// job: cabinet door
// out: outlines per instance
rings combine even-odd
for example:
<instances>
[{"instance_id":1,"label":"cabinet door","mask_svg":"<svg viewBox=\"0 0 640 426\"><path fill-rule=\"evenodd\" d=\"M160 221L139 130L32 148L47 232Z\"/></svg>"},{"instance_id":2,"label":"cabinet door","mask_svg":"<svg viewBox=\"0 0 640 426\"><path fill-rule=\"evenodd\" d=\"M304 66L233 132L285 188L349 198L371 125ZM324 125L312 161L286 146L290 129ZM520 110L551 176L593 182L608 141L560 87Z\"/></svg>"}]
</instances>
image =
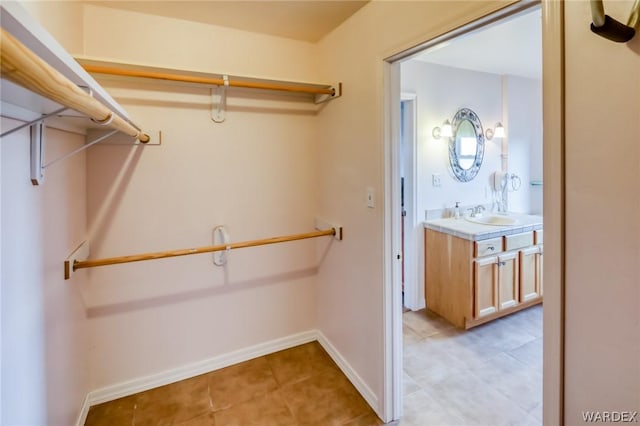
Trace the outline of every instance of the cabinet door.
<instances>
[{"instance_id":1,"label":"cabinet door","mask_svg":"<svg viewBox=\"0 0 640 426\"><path fill-rule=\"evenodd\" d=\"M518 280L519 282L518 271L518 252L511 252L498 256L498 296L499 302L498 309L505 309L514 306L518 304L519 291Z\"/></svg>"},{"instance_id":2,"label":"cabinet door","mask_svg":"<svg viewBox=\"0 0 640 426\"><path fill-rule=\"evenodd\" d=\"M539 297L541 289L540 286L541 280L540 271L540 250L537 246L521 250L519 254L520 258L520 302L524 302Z\"/></svg>"},{"instance_id":3,"label":"cabinet door","mask_svg":"<svg viewBox=\"0 0 640 426\"><path fill-rule=\"evenodd\" d=\"M474 263L474 318L479 318L496 312L498 308L498 288L497 290L498 275L497 271L498 267L498 258L494 256L477 259Z\"/></svg>"}]
</instances>

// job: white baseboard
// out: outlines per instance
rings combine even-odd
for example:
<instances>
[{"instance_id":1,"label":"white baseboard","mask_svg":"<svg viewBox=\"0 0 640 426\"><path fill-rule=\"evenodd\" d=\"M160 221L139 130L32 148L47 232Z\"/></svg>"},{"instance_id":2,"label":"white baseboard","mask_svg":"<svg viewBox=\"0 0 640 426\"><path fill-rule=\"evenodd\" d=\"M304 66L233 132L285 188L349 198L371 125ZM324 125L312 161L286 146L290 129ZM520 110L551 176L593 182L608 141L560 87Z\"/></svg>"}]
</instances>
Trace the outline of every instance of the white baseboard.
<instances>
[{"instance_id":1,"label":"white baseboard","mask_svg":"<svg viewBox=\"0 0 640 426\"><path fill-rule=\"evenodd\" d=\"M379 418L383 418L381 407L378 399L361 377L357 373L335 347L331 343L322 332L318 330L317 333L317 340L351 382L374 411L375 411Z\"/></svg>"},{"instance_id":2,"label":"white baseboard","mask_svg":"<svg viewBox=\"0 0 640 426\"><path fill-rule=\"evenodd\" d=\"M82 426L85 424L90 406L89 397L89 395L87 395L84 400L83 404L76 423L77 426Z\"/></svg>"},{"instance_id":3,"label":"white baseboard","mask_svg":"<svg viewBox=\"0 0 640 426\"><path fill-rule=\"evenodd\" d=\"M375 412L381 417L378 399L366 384L345 359L322 333L318 330L311 330L245 348L155 374L139 378L98 389L90 392L85 399L81 412L78 417L77 426L83 426L90 407L102 403L193 377L265 355L317 340L352 383Z\"/></svg>"}]
</instances>

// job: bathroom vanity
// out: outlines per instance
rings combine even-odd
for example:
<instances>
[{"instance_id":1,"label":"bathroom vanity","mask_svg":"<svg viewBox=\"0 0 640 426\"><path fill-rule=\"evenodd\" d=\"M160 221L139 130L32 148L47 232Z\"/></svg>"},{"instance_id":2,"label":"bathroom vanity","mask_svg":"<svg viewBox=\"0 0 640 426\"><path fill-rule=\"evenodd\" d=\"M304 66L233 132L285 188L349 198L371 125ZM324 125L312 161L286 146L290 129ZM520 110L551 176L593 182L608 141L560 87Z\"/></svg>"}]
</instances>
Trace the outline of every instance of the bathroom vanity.
<instances>
[{"instance_id":1,"label":"bathroom vanity","mask_svg":"<svg viewBox=\"0 0 640 426\"><path fill-rule=\"evenodd\" d=\"M467 329L512 313L542 302L543 292L542 267L543 261L543 231L542 216L510 214L508 216L488 215L483 218L437 219L425 222L425 293L426 307L458 327Z\"/></svg>"}]
</instances>

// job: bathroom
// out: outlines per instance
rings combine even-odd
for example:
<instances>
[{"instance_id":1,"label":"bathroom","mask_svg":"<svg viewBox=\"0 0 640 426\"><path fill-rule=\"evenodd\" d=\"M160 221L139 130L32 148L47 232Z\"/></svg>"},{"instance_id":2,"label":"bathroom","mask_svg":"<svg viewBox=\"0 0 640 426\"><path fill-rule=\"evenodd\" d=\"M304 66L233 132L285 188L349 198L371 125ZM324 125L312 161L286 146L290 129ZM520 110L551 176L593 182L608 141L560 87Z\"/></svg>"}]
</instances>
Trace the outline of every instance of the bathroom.
<instances>
[{"instance_id":1,"label":"bathroom","mask_svg":"<svg viewBox=\"0 0 640 426\"><path fill-rule=\"evenodd\" d=\"M414 246L418 254L415 258L416 266L404 265L409 278L405 282L405 306L413 310L424 308L424 294L421 283L414 291L413 286L424 281L422 260L424 256L424 221L455 216L456 203L460 217L470 216L472 207L483 206L485 216L503 212L542 216L542 148L541 10L533 10L431 48L401 64L401 89L403 96L403 144L414 149L403 149L404 196L406 253ZM449 147L450 137L440 135L446 122L453 122L456 114L461 108L475 112L483 133L483 153L478 154L479 166L474 172L469 167L461 181L453 175ZM501 124L504 130L504 137L494 129Z\"/></svg>"},{"instance_id":2,"label":"bathroom","mask_svg":"<svg viewBox=\"0 0 640 426\"><path fill-rule=\"evenodd\" d=\"M469 414L461 407L452 411L449 395L468 389L482 389L486 397L466 396L474 414L489 422L493 421L492 412L511 413L514 419L526 418L531 424L541 424L542 319L542 144L541 11L537 8L434 45L401 64L403 166L404 190L404 253L418 253L404 256L404 407L409 424L457 418L464 422ZM429 417L425 417L424 404L431 406Z\"/></svg>"}]
</instances>

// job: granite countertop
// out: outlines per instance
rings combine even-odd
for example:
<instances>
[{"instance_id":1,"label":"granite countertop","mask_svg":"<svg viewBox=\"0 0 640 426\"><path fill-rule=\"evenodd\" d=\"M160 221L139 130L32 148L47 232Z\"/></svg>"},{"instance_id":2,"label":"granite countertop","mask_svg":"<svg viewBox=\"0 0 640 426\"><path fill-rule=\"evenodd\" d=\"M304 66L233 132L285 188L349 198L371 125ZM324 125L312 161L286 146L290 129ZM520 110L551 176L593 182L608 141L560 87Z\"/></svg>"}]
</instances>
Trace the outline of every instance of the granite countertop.
<instances>
[{"instance_id":1,"label":"granite countertop","mask_svg":"<svg viewBox=\"0 0 640 426\"><path fill-rule=\"evenodd\" d=\"M436 219L429 220L423 223L425 228L449 234L468 240L477 241L513 234L542 229L543 225L542 216L513 213L509 213L509 217L515 218L518 222L513 225L499 226L482 224L469 221L462 217L459 219L452 218Z\"/></svg>"}]
</instances>

